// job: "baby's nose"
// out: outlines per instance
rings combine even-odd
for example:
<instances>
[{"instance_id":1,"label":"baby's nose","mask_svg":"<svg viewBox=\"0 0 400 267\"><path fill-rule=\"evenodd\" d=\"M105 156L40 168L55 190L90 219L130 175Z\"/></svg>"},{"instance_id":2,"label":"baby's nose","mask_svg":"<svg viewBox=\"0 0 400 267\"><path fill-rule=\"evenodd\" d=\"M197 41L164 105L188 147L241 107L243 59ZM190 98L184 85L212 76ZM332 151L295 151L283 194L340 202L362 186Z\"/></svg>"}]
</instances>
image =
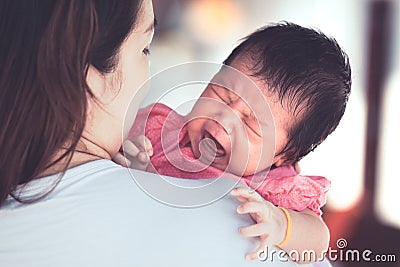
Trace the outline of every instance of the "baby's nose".
<instances>
[{"instance_id":1,"label":"baby's nose","mask_svg":"<svg viewBox=\"0 0 400 267\"><path fill-rule=\"evenodd\" d=\"M241 125L241 120L238 112L232 109L229 109L219 114L221 115L217 116L216 121L220 126L221 127L229 134L233 133L234 129L239 126Z\"/></svg>"},{"instance_id":2,"label":"baby's nose","mask_svg":"<svg viewBox=\"0 0 400 267\"><path fill-rule=\"evenodd\" d=\"M219 123L222 128L223 128L225 132L226 131L228 135L232 134L234 126L234 124L231 120L225 119L224 119Z\"/></svg>"}]
</instances>

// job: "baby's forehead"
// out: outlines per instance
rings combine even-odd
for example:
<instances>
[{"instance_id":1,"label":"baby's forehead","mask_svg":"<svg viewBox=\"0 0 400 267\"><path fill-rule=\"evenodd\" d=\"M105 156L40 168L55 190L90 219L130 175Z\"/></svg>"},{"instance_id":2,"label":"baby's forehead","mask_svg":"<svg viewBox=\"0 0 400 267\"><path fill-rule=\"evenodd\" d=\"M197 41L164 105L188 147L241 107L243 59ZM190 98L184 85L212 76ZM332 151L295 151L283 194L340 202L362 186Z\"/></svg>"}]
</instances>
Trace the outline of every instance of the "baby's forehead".
<instances>
[{"instance_id":1,"label":"baby's forehead","mask_svg":"<svg viewBox=\"0 0 400 267\"><path fill-rule=\"evenodd\" d=\"M223 87L227 90L244 100L254 113L265 114L265 112L271 109L271 104L277 113L290 114L290 116L286 116L285 122L289 124L293 123L294 116L291 111L292 111L291 105L294 104L294 101L290 101L286 98L280 99L278 92L272 88L271 89L264 78L253 75L254 72L246 64L233 62L230 66L224 65L221 69L215 76L211 82Z\"/></svg>"},{"instance_id":2,"label":"baby's forehead","mask_svg":"<svg viewBox=\"0 0 400 267\"><path fill-rule=\"evenodd\" d=\"M252 71L245 64L235 63L235 61L228 65L223 65L220 70L213 78L210 83L221 86L235 94L243 98L250 97L258 97L262 98L267 97L272 97L271 92L268 88L266 81L261 78L254 76Z\"/></svg>"}]
</instances>

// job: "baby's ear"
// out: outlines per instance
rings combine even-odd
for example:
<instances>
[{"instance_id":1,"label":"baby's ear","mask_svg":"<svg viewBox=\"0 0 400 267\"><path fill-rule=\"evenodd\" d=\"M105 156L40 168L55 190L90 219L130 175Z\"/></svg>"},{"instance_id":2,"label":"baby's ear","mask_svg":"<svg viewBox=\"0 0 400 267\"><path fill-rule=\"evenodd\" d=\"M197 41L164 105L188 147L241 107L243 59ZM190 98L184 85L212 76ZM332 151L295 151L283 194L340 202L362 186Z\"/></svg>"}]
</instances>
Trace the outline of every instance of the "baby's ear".
<instances>
[{"instance_id":1,"label":"baby's ear","mask_svg":"<svg viewBox=\"0 0 400 267\"><path fill-rule=\"evenodd\" d=\"M294 163L294 168L297 173L300 173L301 171L301 169L298 162Z\"/></svg>"},{"instance_id":2,"label":"baby's ear","mask_svg":"<svg viewBox=\"0 0 400 267\"><path fill-rule=\"evenodd\" d=\"M279 156L275 156L273 161L273 165L277 167L278 167L282 166L285 162L285 160L284 155L277 155Z\"/></svg>"}]
</instances>

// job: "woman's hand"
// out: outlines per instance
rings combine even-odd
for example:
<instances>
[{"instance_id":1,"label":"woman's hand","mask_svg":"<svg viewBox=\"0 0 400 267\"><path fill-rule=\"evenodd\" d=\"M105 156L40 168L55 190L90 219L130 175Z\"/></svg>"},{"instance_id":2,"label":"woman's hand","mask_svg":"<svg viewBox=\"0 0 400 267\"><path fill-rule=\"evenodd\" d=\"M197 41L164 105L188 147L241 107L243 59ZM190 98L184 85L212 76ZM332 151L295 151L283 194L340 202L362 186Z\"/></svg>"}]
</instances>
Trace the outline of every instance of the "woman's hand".
<instances>
[{"instance_id":1,"label":"woman's hand","mask_svg":"<svg viewBox=\"0 0 400 267\"><path fill-rule=\"evenodd\" d=\"M113 158L114 162L121 165L125 167L146 171L147 167L150 162L150 158L153 154L153 148L151 142L145 135L141 135L132 140L125 140L122 145L120 152Z\"/></svg>"},{"instance_id":2,"label":"woman's hand","mask_svg":"<svg viewBox=\"0 0 400 267\"><path fill-rule=\"evenodd\" d=\"M231 194L237 198L242 204L238 206L237 211L240 214L244 214L249 213L256 223L256 224L245 227L239 228L239 233L246 237L257 237L261 240L259 246L255 252L249 253L246 255L246 259L251 260L257 259L259 251L265 249L265 246L272 245L276 245L280 243L284 240L286 234L287 222L285 214L277 207L268 201L264 200L257 192L249 188L238 187L232 190Z\"/></svg>"}]
</instances>

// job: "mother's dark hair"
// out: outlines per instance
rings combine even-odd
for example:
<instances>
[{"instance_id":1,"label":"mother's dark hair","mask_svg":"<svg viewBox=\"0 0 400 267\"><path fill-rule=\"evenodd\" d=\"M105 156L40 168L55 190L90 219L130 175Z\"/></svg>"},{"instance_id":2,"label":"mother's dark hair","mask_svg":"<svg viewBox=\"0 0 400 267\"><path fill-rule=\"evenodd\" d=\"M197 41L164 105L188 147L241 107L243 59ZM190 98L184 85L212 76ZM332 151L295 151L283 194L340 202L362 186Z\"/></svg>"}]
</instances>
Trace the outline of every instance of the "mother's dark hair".
<instances>
[{"instance_id":1,"label":"mother's dark hair","mask_svg":"<svg viewBox=\"0 0 400 267\"><path fill-rule=\"evenodd\" d=\"M118 63L118 52L121 45L135 26L138 18L142 0L31 0L27 1L3 0L0 3L0 104L0 206L10 193L14 198L17 185L26 183L38 177L43 171L62 160L66 160L65 171L81 136L85 125L87 108L87 97L94 97L86 82L86 75L90 64L102 73L108 73L113 71ZM54 160L55 155L61 148L65 148L64 153Z\"/></svg>"}]
</instances>

